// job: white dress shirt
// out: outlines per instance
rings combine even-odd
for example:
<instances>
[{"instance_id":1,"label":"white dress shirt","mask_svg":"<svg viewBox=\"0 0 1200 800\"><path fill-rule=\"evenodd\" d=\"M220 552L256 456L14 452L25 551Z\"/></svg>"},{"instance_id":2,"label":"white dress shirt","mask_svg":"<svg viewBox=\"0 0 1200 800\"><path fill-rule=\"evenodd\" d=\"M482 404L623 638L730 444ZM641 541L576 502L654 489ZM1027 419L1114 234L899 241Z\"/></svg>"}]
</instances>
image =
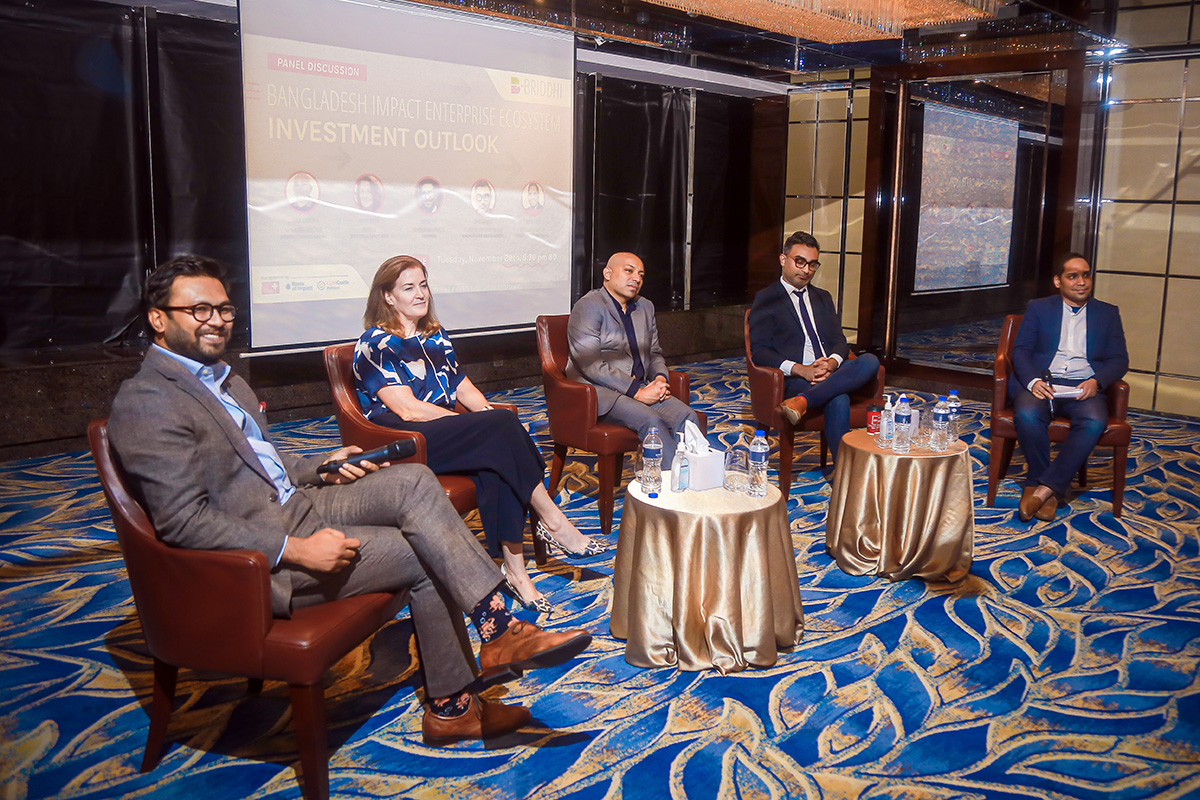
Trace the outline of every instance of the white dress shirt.
<instances>
[{"instance_id":1,"label":"white dress shirt","mask_svg":"<svg viewBox=\"0 0 1200 800\"><path fill-rule=\"evenodd\" d=\"M809 319L813 321L814 332L816 328L815 315L812 308L810 295L807 285L804 290L798 290L781 277L780 281L788 295L798 316L803 319L800 308L800 302L803 301ZM805 331L805 343L801 365L811 365L816 359L816 352L812 341ZM781 362L780 369L786 374L790 375L793 367L797 362L785 359ZM842 357L837 354L829 354L829 357L835 360L839 367L842 362ZM801 291L801 296L797 297L795 291ZM822 341L822 349L827 349Z\"/></svg>"},{"instance_id":2,"label":"white dress shirt","mask_svg":"<svg viewBox=\"0 0 1200 800\"><path fill-rule=\"evenodd\" d=\"M1049 367L1050 377L1081 382L1095 375L1086 357L1087 333L1087 306L1077 307L1069 305L1064 300L1059 345L1056 353ZM1031 380L1027 388L1031 390L1036 381L1042 379L1038 377Z\"/></svg>"}]
</instances>

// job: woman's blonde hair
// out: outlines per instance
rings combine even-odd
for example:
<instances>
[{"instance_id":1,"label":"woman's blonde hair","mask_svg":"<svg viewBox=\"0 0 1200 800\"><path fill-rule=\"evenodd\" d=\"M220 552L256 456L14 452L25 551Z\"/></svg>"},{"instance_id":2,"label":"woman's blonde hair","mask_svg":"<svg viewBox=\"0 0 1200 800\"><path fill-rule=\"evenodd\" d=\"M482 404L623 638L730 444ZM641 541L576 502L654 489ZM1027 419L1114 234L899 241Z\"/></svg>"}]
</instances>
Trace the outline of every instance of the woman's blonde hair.
<instances>
[{"instance_id":1,"label":"woman's blonde hair","mask_svg":"<svg viewBox=\"0 0 1200 800\"><path fill-rule=\"evenodd\" d=\"M395 310L387 304L383 294L391 290L402 273L410 269L419 268L427 281L428 275L425 266L416 258L406 255L399 255L386 260L378 269L374 276L367 300L366 310L363 317L364 328L378 327L398 335ZM417 333L424 337L430 336L442 329L436 317L432 292L428 293L427 313L417 322Z\"/></svg>"}]
</instances>

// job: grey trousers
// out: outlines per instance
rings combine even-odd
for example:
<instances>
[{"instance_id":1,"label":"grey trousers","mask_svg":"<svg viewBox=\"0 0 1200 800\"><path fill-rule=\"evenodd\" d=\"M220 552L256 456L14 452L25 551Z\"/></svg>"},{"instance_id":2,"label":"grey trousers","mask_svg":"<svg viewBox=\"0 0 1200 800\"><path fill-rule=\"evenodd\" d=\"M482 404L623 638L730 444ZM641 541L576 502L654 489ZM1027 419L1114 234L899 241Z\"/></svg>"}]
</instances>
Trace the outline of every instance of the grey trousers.
<instances>
[{"instance_id":1,"label":"grey trousers","mask_svg":"<svg viewBox=\"0 0 1200 800\"><path fill-rule=\"evenodd\" d=\"M433 473L425 465L395 464L347 485L306 487L297 491L307 501L296 505L296 512L304 516L298 527L312 532L329 526L361 541L358 558L348 568L333 574L313 573L285 566L292 583L292 607L308 606L338 598L380 591L410 590L410 607L428 695L437 698L455 694L475 679L475 662L462 616L494 591L503 579L493 560L486 553L456 512ZM284 508L291 506L302 497L292 497Z\"/></svg>"},{"instance_id":2,"label":"grey trousers","mask_svg":"<svg viewBox=\"0 0 1200 800\"><path fill-rule=\"evenodd\" d=\"M664 446L662 468L665 472L671 465L676 447L675 433L683 431L685 421L690 420L699 427L698 417L691 407L674 396L669 396L652 407L627 396L620 396L610 411L598 418L604 422L622 425L637 431L639 440L644 440L651 427L657 427Z\"/></svg>"}]
</instances>

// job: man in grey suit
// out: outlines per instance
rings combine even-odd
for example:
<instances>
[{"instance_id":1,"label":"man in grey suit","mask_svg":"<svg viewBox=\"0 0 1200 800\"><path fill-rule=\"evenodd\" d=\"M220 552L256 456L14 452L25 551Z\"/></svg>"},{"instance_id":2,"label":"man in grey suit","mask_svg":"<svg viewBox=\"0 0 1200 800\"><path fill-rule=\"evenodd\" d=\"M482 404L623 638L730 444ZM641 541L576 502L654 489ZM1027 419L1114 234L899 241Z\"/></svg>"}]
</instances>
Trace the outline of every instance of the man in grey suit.
<instances>
[{"instance_id":1,"label":"man in grey suit","mask_svg":"<svg viewBox=\"0 0 1200 800\"><path fill-rule=\"evenodd\" d=\"M633 428L643 441L651 427L657 427L663 440L663 469L669 468L675 451L675 432L683 430L686 420L699 425L696 413L686 404L670 394L667 368L659 345L653 303L639 296L645 272L641 259L633 253L621 252L613 255L605 265L603 286L584 295L573 307L568 326L569 360L566 371L568 377L596 386L598 420Z\"/></svg>"},{"instance_id":2,"label":"man in grey suit","mask_svg":"<svg viewBox=\"0 0 1200 800\"><path fill-rule=\"evenodd\" d=\"M504 735L526 725L532 718L527 708L485 700L476 695L475 667L461 614L466 610L481 637L480 664L485 682L517 676L523 669L560 664L581 652L592 639L585 631L548 632L512 618L498 589L503 577L453 509L435 476L424 465L344 463L336 473L319 475L318 465L362 452L359 447L344 447L327 456L296 457L276 450L254 393L222 360L236 312L228 297L221 263L187 255L165 263L148 277L145 289L146 316L155 336L139 373L120 387L108 422L112 444L162 539L170 545L200 549L251 549L261 551L274 566L271 576L274 613L286 617L295 608L367 592L408 590L429 702L423 723L423 738L432 745Z\"/></svg>"}]
</instances>

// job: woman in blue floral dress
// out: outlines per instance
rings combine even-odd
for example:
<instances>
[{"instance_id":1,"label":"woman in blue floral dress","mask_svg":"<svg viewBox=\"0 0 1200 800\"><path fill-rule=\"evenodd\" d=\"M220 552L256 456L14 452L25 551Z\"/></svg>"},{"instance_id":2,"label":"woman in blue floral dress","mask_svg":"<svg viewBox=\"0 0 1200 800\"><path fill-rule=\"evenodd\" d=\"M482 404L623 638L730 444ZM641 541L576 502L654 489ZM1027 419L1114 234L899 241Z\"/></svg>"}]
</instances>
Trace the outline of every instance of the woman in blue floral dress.
<instances>
[{"instance_id":1,"label":"woman in blue floral dress","mask_svg":"<svg viewBox=\"0 0 1200 800\"><path fill-rule=\"evenodd\" d=\"M553 608L533 584L525 570L523 553L524 521L531 507L539 520L534 534L570 555L587 556L603 553L607 548L579 532L549 496L543 483L545 464L527 431L511 411L492 408L483 395L459 369L453 347L436 318L424 265L411 256L396 256L383 263L373 278L363 322L366 329L356 347L353 366L358 399L368 420L402 430L419 432L425 437L428 466L436 473L466 473L472 476L488 548L493 557L503 555L502 569L513 595L523 604L545 613ZM470 413L455 413L456 402Z\"/></svg>"}]
</instances>

